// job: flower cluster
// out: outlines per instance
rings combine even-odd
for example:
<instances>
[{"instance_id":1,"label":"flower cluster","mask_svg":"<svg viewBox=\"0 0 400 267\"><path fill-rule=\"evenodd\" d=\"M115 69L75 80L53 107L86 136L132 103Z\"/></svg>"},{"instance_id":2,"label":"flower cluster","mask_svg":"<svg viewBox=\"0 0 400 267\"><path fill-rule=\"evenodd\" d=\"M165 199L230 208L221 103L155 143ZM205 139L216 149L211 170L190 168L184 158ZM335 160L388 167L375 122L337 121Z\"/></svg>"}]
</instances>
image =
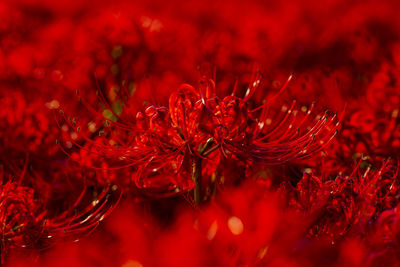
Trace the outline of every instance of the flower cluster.
<instances>
[{"instance_id":1,"label":"flower cluster","mask_svg":"<svg viewBox=\"0 0 400 267\"><path fill-rule=\"evenodd\" d=\"M293 266L398 266L400 261L400 193L399 189L400 117L400 24L397 0L350 2L329 0L322 3L314 0L276 2L254 1L138 1L2 0L0 6L0 266Z\"/></svg>"},{"instance_id":2,"label":"flower cluster","mask_svg":"<svg viewBox=\"0 0 400 267\"><path fill-rule=\"evenodd\" d=\"M181 85L169 98L169 107L148 105L144 112L139 111L133 117L129 108L128 90L116 92L112 100L122 107L121 114L117 114L107 97L100 96L101 102L105 108L100 114L105 115L105 127L100 130L101 136L92 141L86 137L87 146L82 146L72 140L83 152L78 161L87 162L92 166L94 161L100 162L99 168L108 169L128 167L134 167L132 179L136 187L155 195L165 196L194 189L194 202L198 204L209 197L204 194L210 191L220 179L216 173L227 160L233 165L240 165L246 168L256 164L271 165L282 164L292 160L305 158L324 148L335 135L339 124L336 114L330 115L328 111L324 115L313 114L314 104L308 109L304 107L299 111L294 100L290 106L282 106L281 113L275 116L271 109L271 103L278 95L267 98L260 107L252 107L250 100L260 85L261 75L255 74L243 97L236 96L236 86L231 94L222 98L217 97L214 80L202 76L197 90L188 84ZM72 129L81 129L79 122L69 120ZM285 89L292 77L291 75L278 94ZM136 122L125 121L123 119L135 117Z\"/></svg>"}]
</instances>

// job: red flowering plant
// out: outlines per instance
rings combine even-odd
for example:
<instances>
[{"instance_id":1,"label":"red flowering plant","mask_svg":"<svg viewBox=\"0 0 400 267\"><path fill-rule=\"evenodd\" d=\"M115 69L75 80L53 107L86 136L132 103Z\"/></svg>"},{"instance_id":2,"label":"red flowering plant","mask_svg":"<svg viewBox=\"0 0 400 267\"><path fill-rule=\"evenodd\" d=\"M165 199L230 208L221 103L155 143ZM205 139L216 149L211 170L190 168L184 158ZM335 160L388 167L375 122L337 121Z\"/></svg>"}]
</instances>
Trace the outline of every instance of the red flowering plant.
<instances>
[{"instance_id":1,"label":"red flowering plant","mask_svg":"<svg viewBox=\"0 0 400 267\"><path fill-rule=\"evenodd\" d=\"M397 159L400 145L399 140L400 134L398 100L396 70L385 64L372 78L372 83L365 88L365 94L359 97L360 101L351 100L341 122L341 129L337 137L336 142L327 148L320 162L307 162L308 166L321 169L327 176L329 172L334 177L337 173L346 171L353 160L371 157L375 160L384 160L390 157Z\"/></svg>"},{"instance_id":2,"label":"red flowering plant","mask_svg":"<svg viewBox=\"0 0 400 267\"><path fill-rule=\"evenodd\" d=\"M0 165L0 209L1 237L0 254L3 263L9 249L48 248L61 239L78 239L94 230L97 226L107 215L111 213L121 197L121 191L116 187L104 187L91 184L87 182L82 183L82 175L89 175L83 171L73 170L68 171L51 169L54 179L51 183L46 179L42 179L37 172L27 170L28 163L25 168L16 172L12 170L18 165L9 163ZM75 190L81 186L81 190Z\"/></svg>"},{"instance_id":3,"label":"red flowering plant","mask_svg":"<svg viewBox=\"0 0 400 267\"><path fill-rule=\"evenodd\" d=\"M1 257L1 263L4 264L5 255L10 247L19 248L32 247L41 232L41 221L44 215L40 213L39 204L34 199L34 193L32 188L23 186L12 180L6 181L1 177L3 181L0 186L0 222L2 226L0 231L1 237L0 253ZM1 174L2 177L5 174Z\"/></svg>"},{"instance_id":4,"label":"red flowering plant","mask_svg":"<svg viewBox=\"0 0 400 267\"><path fill-rule=\"evenodd\" d=\"M1 142L0 151L0 222L1 226L0 237L0 250L1 262L4 263L10 249L17 250L24 250L28 248L47 248L60 239L72 238L76 239L94 229L102 219L110 213L118 202L121 195L118 188L90 183L90 179L86 178L95 175L85 170L67 165L56 153L57 149L55 138L58 129L56 125L48 124L51 113L46 114L36 102L25 109L23 108L21 116L10 112L3 112L0 121L5 127L0 129ZM0 99L0 103L7 104L14 101L25 107L26 104L20 94L16 93ZM18 111L21 105L16 105ZM40 147L42 153L37 152ZM15 135L9 134L14 131ZM43 104L43 109L47 109Z\"/></svg>"},{"instance_id":5,"label":"red flowering plant","mask_svg":"<svg viewBox=\"0 0 400 267\"><path fill-rule=\"evenodd\" d=\"M303 177L294 188L287 182L282 183L281 188L282 192L288 193L290 205L306 215L310 220L309 236L325 239L333 243L338 241L349 235L356 235L361 236L368 233L371 229L371 226L384 211L395 208L398 204L399 188L398 165L386 160L378 170L366 161L360 160L351 174L347 175L342 173L338 174L336 178L332 179L328 177L318 176L311 172L303 174Z\"/></svg>"},{"instance_id":6,"label":"red flowering plant","mask_svg":"<svg viewBox=\"0 0 400 267\"><path fill-rule=\"evenodd\" d=\"M117 232L123 243L107 242L95 235L71 249L60 248L68 260L55 264L44 256L38 265L141 265L171 266L186 265L288 265L292 266L329 265L393 265L398 263L400 223L397 164L385 161L380 169L366 163L371 158L379 162L390 156L395 159L400 152L399 97L399 25L397 0L383 1L370 0L351 4L343 1L255 2L175 1L167 4L163 1L95 1L5 0L0 2L0 178L0 249L3 259L18 248L46 248L63 238L76 239L92 230L111 212L121 196L120 190L126 192L124 200L145 210L145 215L124 216L130 208L123 208L120 217L114 217L112 227L97 233ZM269 90L260 86L260 75L256 72L249 85L239 82L232 87L234 79L248 71L254 61L262 62ZM218 70L218 81L208 74L195 86L178 83L194 79L193 67L214 64ZM179 194L198 204L213 199L199 209L175 212L181 198L156 199ZM293 70L301 78L282 87L276 77ZM343 118L319 111L317 105L340 111L345 102L349 108ZM86 108L67 96L78 89ZM92 74L100 81L98 100L90 88L96 87ZM137 203L140 191L152 201ZM58 126L51 116L60 104L64 112L56 112ZM285 194L274 193L282 181ZM282 100L283 91L295 102ZM354 158L361 161L352 171ZM96 117L86 111L87 106L95 112ZM286 197L291 205L286 211ZM334 135L337 142L329 142Z\"/></svg>"},{"instance_id":7,"label":"red flowering plant","mask_svg":"<svg viewBox=\"0 0 400 267\"><path fill-rule=\"evenodd\" d=\"M305 158L320 150L334 137L339 124L337 116L328 112L312 118L314 104L301 112L295 108L295 102L281 108L280 113L271 107L277 96L286 88L292 76L287 81L278 93L272 97L267 97L261 105L254 107L250 100L260 85L261 74L255 73L243 97L237 96L238 87L236 83L231 95L221 98L217 96L214 81L206 76L201 78L197 89L187 84L181 85L178 90L171 94L169 100L169 107L148 105L144 112L139 111L133 116L129 102L132 93L126 86L116 91L111 91L112 98L107 98L100 91L99 95L103 109L100 113L83 99L79 97L90 109L102 115L104 120L104 127L97 132L101 135L95 138L83 137L88 141L84 145L74 142L81 150L79 161L88 162L90 166L102 169L120 169L126 167L133 167L132 180L137 187L154 196L166 196L188 191L194 189L193 199L197 204L209 198L219 185L223 183L223 176L218 176L216 171L224 164L237 165L245 169L253 164L276 165L295 159ZM69 120L73 129L82 129L77 119ZM63 121L68 121L65 116Z\"/></svg>"}]
</instances>

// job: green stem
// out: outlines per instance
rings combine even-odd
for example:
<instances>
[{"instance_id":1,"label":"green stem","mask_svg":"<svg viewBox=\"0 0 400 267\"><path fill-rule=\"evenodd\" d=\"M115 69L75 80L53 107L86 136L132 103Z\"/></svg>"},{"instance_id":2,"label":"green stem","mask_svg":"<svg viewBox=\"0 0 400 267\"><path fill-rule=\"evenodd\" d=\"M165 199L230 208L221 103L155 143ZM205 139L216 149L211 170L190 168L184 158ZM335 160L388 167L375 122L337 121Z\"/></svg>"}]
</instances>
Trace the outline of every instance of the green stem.
<instances>
[{"instance_id":1,"label":"green stem","mask_svg":"<svg viewBox=\"0 0 400 267\"><path fill-rule=\"evenodd\" d=\"M202 195L203 191L202 184L202 159L199 157L195 157L193 158L192 159L192 179L193 179L195 183L194 196L194 201L197 206L202 200Z\"/></svg>"}]
</instances>

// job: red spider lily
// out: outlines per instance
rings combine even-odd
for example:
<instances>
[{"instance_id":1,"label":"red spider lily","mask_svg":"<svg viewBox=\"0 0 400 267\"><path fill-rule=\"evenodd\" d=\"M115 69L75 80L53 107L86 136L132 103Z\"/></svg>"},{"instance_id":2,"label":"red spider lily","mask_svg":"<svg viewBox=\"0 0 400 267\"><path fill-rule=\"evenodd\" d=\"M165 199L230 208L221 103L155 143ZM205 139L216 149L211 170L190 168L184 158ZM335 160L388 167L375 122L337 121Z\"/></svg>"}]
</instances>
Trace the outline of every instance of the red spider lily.
<instances>
[{"instance_id":1,"label":"red spider lily","mask_svg":"<svg viewBox=\"0 0 400 267\"><path fill-rule=\"evenodd\" d=\"M251 109L248 103L249 100L259 86L260 82L260 76L256 75L247 90L245 97L241 98L235 96L235 89L232 95L219 100L218 97L208 98L204 101L207 111L212 113L210 118L202 118L204 123L208 119L213 119L212 128L215 130L211 134L220 146L223 154L228 157L227 153L233 154L240 159L249 160L256 163L261 163L270 165L283 163L295 159L300 159L308 157L321 149L332 139L336 132L338 125L336 115L330 116L327 113L319 117L315 123L308 121L314 107L313 104L309 110L304 110L305 115L301 116L295 106L295 100L289 108L284 106L282 110L284 114L283 118L273 125L271 121L270 106L275 97L271 99L266 99L265 104L260 107L255 109ZM209 80L207 89L213 93L215 89L211 80ZM281 91L285 89L292 76L291 75Z\"/></svg>"},{"instance_id":2,"label":"red spider lily","mask_svg":"<svg viewBox=\"0 0 400 267\"><path fill-rule=\"evenodd\" d=\"M37 213L40 206L33 198L34 193L32 189L27 187L22 186L17 183L10 181L0 186L0 222L2 226L1 229L1 260L4 264L4 255L10 246L18 248L32 247L35 240L39 238L41 230L40 222L44 214Z\"/></svg>"},{"instance_id":3,"label":"red spider lily","mask_svg":"<svg viewBox=\"0 0 400 267\"><path fill-rule=\"evenodd\" d=\"M339 175L333 180L326 179L324 180L312 173L304 173L303 178L292 191L290 201L297 209L306 214L312 221L312 225L309 232L311 236L323 238L327 238L333 242L338 241L350 232L362 235L368 231L369 224L375 220L384 210L394 208L398 203L399 188L398 175L398 168L389 161L385 161L380 169L376 170L372 170L371 166L365 167L365 162L363 162L365 171L360 168L361 160L349 176ZM287 191L289 185L286 183L282 185Z\"/></svg>"},{"instance_id":4,"label":"red spider lily","mask_svg":"<svg viewBox=\"0 0 400 267\"><path fill-rule=\"evenodd\" d=\"M393 158L397 158L400 150L400 144L399 140L400 134L399 119L397 110L387 113L380 110L375 112L370 107L363 105L353 104L346 113L341 122L341 129L336 138L336 142L324 149L324 153L320 159L312 160L308 160L304 165L308 168L319 169L324 176L330 176L334 177L338 172L345 172L354 160L365 158L373 158L377 160L384 160L389 157Z\"/></svg>"},{"instance_id":5,"label":"red spider lily","mask_svg":"<svg viewBox=\"0 0 400 267\"><path fill-rule=\"evenodd\" d=\"M27 173L26 164L18 179L10 178L12 172L2 166L0 174L1 181L0 188L0 209L1 239L0 250L2 263L3 263L9 249L17 249L36 248L45 249L61 239L79 238L95 229L104 218L110 214L122 196L121 192L117 194L118 188L109 186L103 189L88 203L88 193L93 193L88 190L88 185L85 183L81 192L72 203L65 208L53 208L56 203L49 193L38 187L47 183L38 176L31 176ZM67 202L71 200L74 193L68 192L66 184L62 185L65 196L63 200ZM55 190L46 186L47 190ZM60 182L68 183L66 181L57 181Z\"/></svg>"},{"instance_id":6,"label":"red spider lily","mask_svg":"<svg viewBox=\"0 0 400 267\"><path fill-rule=\"evenodd\" d=\"M335 136L338 123L336 115L331 116L327 113L317 116L315 123L311 117L314 105L300 113L295 107L295 101L290 107L282 109L283 117L271 124L271 105L275 98L267 98L264 104L257 108L251 108L249 101L259 86L261 75L255 74L244 97L236 97L236 85L232 94L221 99L216 94L213 80L203 77L197 89L185 83L169 97L169 108L163 107L148 106L144 113L138 112L136 116L136 125L123 119L134 117L129 112L129 90L123 87L114 98L114 102L122 106L122 112L118 115L113 105L109 104L110 100L99 94L101 101L109 115L105 119L106 128L102 132L104 136L93 141L86 137L88 144L85 148L76 143L81 149L93 152L90 157L103 159L102 164L107 168L120 168L133 166L137 169L133 179L137 187L141 188L153 194L169 195L195 188L194 197L196 203L202 202L210 184L209 178L204 179L204 169L201 165L217 166L220 158L224 158L248 164L255 163L273 165L296 159L306 158L324 147ZM73 119L71 125L75 128L79 129ZM281 90L285 90L291 76Z\"/></svg>"}]
</instances>

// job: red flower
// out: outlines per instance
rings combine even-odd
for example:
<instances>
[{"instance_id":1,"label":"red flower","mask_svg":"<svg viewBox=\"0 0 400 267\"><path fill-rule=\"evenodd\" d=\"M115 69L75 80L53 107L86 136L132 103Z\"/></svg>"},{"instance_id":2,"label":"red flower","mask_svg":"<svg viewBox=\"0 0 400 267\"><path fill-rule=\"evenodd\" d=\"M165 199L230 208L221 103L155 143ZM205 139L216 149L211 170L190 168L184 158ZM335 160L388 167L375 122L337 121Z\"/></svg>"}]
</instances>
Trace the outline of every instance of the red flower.
<instances>
[{"instance_id":1,"label":"red flower","mask_svg":"<svg viewBox=\"0 0 400 267\"><path fill-rule=\"evenodd\" d=\"M11 171L11 165L0 165L0 222L1 226L0 235L0 250L1 262L3 263L9 249L42 248L48 248L61 239L77 239L95 229L99 223L114 209L121 196L121 191L117 188L110 185L102 189L92 184L93 191L88 189L88 184L85 182L79 195L75 199L76 187L70 192L67 187L78 177L66 177L72 174L79 176L77 170L68 174L63 170L59 170L64 178L59 177L57 183L62 189L57 193L57 186L53 186L55 181L46 181L40 177L30 175L27 171L28 164L19 172ZM63 204L58 206L57 199L52 195L56 193L63 196ZM55 178L60 174L52 170ZM87 200L96 192L91 202ZM18 178L11 178L18 174ZM98 194L94 189L100 190ZM81 182L75 185L83 184Z\"/></svg>"},{"instance_id":2,"label":"red flower","mask_svg":"<svg viewBox=\"0 0 400 267\"><path fill-rule=\"evenodd\" d=\"M291 186L286 183L282 185L286 192L291 192L290 203L309 218L312 222L309 231L309 235L321 238L326 238L332 242L336 242L350 232L359 235L366 233L370 224L374 222L379 215L384 211L395 207L399 202L396 197L399 193L398 172L398 168L389 161L385 161L380 169L374 170L364 162L360 162L350 175L339 174L335 179L323 179L311 173L304 173L303 177L294 189L290 190Z\"/></svg>"},{"instance_id":3,"label":"red flower","mask_svg":"<svg viewBox=\"0 0 400 267\"><path fill-rule=\"evenodd\" d=\"M338 124L337 115L330 116L327 112L314 120L311 116L314 106L300 112L295 109L295 102L288 108L282 108L282 117L272 124L271 117L276 111L271 111L271 103L275 98L267 98L264 104L256 109L251 107L250 100L259 86L261 76L257 73L250 84L244 97L235 96L236 87L231 95L221 99L216 95L214 81L203 76L197 89L185 83L169 97L169 108L163 107L148 106L144 113L138 112L136 116L136 125L123 119L133 117L129 112L129 91L122 88L114 99L107 99L100 95L102 102L106 109L106 128L101 132L103 136L89 141L84 150L95 152L88 156L98 159L103 168L117 168L134 166L136 170L133 180L138 187L149 193L166 196L195 188L195 202L197 203L207 198L206 193L215 182L209 177L204 178L203 164L216 168L221 156L243 165L255 163L268 164L281 164L290 160L308 157L326 145L335 135ZM118 113L110 102L122 105L122 112ZM283 91L291 78L290 78L280 91ZM76 129L76 124L72 123Z\"/></svg>"}]
</instances>

